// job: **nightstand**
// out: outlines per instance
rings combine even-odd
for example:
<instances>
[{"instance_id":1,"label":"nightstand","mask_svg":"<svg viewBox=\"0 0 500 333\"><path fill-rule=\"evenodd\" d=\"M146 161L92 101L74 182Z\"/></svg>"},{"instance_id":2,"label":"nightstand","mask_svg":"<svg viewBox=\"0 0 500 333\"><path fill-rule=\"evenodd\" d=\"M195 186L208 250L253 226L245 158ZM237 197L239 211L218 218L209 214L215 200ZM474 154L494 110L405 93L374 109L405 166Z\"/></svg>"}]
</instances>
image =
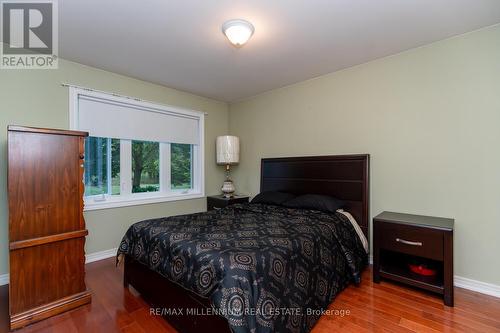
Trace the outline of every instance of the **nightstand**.
<instances>
[{"instance_id":1,"label":"nightstand","mask_svg":"<svg viewBox=\"0 0 500 333\"><path fill-rule=\"evenodd\" d=\"M453 284L453 219L388 212L384 212L373 218L373 280L377 283L383 278L423 289L443 295L445 305L452 306L454 301ZM434 271L435 275L424 275L413 272L410 268L410 264L417 266L421 265Z\"/></svg>"},{"instance_id":2,"label":"nightstand","mask_svg":"<svg viewBox=\"0 0 500 333\"><path fill-rule=\"evenodd\" d=\"M248 203L249 201L249 196L237 195L230 198L226 198L221 195L216 195L218 196L208 196L207 199L207 209L208 211L216 209L220 209L236 203Z\"/></svg>"}]
</instances>

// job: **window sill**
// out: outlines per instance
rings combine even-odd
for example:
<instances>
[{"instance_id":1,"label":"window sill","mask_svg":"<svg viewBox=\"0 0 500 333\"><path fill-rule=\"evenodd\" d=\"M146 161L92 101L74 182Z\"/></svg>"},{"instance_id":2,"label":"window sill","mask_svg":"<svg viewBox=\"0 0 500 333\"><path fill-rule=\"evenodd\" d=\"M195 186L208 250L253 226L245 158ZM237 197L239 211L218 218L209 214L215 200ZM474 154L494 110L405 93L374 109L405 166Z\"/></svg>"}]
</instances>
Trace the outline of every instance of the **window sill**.
<instances>
[{"instance_id":1,"label":"window sill","mask_svg":"<svg viewBox=\"0 0 500 333\"><path fill-rule=\"evenodd\" d=\"M97 202L92 200L85 200L84 211L91 211L105 209L134 206L150 204L176 201L194 199L198 199L206 196L202 193L194 193L190 194L186 194L162 196L155 196L135 198L123 198L112 200L105 201L101 201Z\"/></svg>"}]
</instances>

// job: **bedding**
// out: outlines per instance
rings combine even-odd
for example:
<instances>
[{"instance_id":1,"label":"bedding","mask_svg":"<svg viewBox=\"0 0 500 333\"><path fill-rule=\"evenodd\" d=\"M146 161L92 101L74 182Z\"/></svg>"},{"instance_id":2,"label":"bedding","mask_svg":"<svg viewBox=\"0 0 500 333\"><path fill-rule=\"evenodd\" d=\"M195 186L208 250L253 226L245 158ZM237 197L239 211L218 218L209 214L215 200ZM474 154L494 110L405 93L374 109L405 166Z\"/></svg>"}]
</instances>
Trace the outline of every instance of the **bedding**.
<instances>
[{"instance_id":1,"label":"bedding","mask_svg":"<svg viewBox=\"0 0 500 333\"><path fill-rule=\"evenodd\" d=\"M236 204L223 209L201 213L148 220L136 223L128 229L119 247L118 256L127 255L174 282L211 301L214 313L224 316L234 333L253 332L259 333L278 332L309 332L321 314L321 310L326 310L334 297L352 281L359 283L361 271L367 263L367 254L350 221L341 213L327 213L313 210L295 209L263 204Z\"/></svg>"},{"instance_id":2,"label":"bedding","mask_svg":"<svg viewBox=\"0 0 500 333\"><path fill-rule=\"evenodd\" d=\"M342 209L338 209L337 212L343 215L349 220L357 234L361 242L366 253L370 252L369 251L369 244L367 239L359 225L357 223L354 217L349 212Z\"/></svg>"}]
</instances>

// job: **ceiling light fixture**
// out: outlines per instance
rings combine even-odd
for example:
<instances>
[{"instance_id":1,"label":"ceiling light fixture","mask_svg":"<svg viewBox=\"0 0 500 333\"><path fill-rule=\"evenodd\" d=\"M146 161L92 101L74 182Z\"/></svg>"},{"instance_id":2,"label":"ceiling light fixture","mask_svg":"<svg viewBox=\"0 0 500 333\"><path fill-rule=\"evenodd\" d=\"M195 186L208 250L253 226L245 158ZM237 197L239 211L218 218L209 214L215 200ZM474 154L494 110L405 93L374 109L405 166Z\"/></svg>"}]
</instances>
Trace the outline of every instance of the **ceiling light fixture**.
<instances>
[{"instance_id":1,"label":"ceiling light fixture","mask_svg":"<svg viewBox=\"0 0 500 333\"><path fill-rule=\"evenodd\" d=\"M253 34L255 29L253 25L249 22L245 20L239 19L230 20L225 22L222 26L222 31L233 45L237 47L243 46L250 38Z\"/></svg>"}]
</instances>

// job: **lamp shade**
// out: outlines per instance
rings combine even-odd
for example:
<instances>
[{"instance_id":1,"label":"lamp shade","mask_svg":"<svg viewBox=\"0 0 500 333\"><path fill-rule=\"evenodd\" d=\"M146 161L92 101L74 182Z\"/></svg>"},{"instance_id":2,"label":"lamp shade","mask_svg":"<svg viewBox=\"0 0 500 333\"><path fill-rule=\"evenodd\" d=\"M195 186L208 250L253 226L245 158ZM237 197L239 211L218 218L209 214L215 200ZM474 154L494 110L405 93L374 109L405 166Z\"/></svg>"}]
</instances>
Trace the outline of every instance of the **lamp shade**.
<instances>
[{"instance_id":1,"label":"lamp shade","mask_svg":"<svg viewBox=\"0 0 500 333\"><path fill-rule=\"evenodd\" d=\"M227 165L239 163L239 138L235 136L231 136L225 135L227 136L218 136L216 140L216 150L217 164Z\"/></svg>"}]
</instances>

